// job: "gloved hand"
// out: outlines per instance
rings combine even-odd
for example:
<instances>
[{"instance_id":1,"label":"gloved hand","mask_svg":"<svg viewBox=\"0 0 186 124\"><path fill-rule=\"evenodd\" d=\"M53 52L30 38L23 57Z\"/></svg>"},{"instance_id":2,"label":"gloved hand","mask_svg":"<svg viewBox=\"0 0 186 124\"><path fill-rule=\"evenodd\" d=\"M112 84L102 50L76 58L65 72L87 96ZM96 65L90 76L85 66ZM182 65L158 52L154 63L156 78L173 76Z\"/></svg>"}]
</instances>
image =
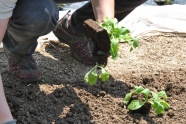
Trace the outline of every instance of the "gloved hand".
<instances>
[{"instance_id":1,"label":"gloved hand","mask_svg":"<svg viewBox=\"0 0 186 124\"><path fill-rule=\"evenodd\" d=\"M106 66L108 57L110 56L109 49L110 51L110 39L108 34L106 30L103 28L96 22L91 19L89 19L84 22L84 26L85 36L86 34L87 38L91 38L94 42L95 43L96 53L99 58L99 55L102 60L103 58L102 62L104 61L104 63L100 63L99 62L98 60L98 64L102 64Z\"/></svg>"}]
</instances>

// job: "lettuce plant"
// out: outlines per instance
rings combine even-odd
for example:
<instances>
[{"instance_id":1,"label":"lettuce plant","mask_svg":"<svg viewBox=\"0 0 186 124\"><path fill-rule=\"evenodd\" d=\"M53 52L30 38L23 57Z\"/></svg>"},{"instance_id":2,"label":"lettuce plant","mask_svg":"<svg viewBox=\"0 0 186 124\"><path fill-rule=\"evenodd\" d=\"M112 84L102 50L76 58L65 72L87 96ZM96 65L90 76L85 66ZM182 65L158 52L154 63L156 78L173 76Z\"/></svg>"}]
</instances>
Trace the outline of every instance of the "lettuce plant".
<instances>
[{"instance_id":1,"label":"lettuce plant","mask_svg":"<svg viewBox=\"0 0 186 124\"><path fill-rule=\"evenodd\" d=\"M152 108L155 112L157 114L163 114L165 110L169 108L170 106L165 100L167 99L167 95L166 95L165 91L161 91L157 93L154 92L149 90L148 88L144 88L141 86L135 86L133 92L132 90L129 94L128 92L124 98L124 103L127 104L127 109L132 110L136 110L142 107L144 104L149 103L150 103ZM142 97L144 98L137 97L141 99L134 99L131 101L133 95L143 96Z\"/></svg>"}]
</instances>

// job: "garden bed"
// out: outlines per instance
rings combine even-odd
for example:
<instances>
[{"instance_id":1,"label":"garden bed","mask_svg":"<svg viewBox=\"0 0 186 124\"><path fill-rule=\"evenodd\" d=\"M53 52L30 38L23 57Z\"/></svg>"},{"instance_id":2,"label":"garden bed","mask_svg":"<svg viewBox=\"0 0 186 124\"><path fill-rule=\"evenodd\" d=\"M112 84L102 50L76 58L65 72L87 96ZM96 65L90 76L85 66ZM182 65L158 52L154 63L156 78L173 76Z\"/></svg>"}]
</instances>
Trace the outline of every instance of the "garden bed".
<instances>
[{"instance_id":1,"label":"garden bed","mask_svg":"<svg viewBox=\"0 0 186 124\"><path fill-rule=\"evenodd\" d=\"M8 73L7 60L4 53L0 53L1 60L0 64L5 91L7 99L14 117L17 119L18 124L185 124L186 122L186 74L186 38L167 34L169 35L150 36L139 39L139 47L131 52L129 52L129 46L124 43L120 44L119 58L114 61L110 57L106 68L112 77L105 83L98 82L95 86L90 86L83 81L84 75L93 67L80 63L72 58L69 47L66 45L57 41L46 41L43 46L34 53L34 56L40 68L42 81L41 81L36 84L25 84L13 77ZM168 103L170 104L171 108L165 111L164 115L157 115L151 110L149 114L145 115L139 114L131 114L125 107L123 103L123 98L129 91L133 89L135 85L139 86L139 85L154 91L164 90L168 96Z\"/></svg>"}]
</instances>

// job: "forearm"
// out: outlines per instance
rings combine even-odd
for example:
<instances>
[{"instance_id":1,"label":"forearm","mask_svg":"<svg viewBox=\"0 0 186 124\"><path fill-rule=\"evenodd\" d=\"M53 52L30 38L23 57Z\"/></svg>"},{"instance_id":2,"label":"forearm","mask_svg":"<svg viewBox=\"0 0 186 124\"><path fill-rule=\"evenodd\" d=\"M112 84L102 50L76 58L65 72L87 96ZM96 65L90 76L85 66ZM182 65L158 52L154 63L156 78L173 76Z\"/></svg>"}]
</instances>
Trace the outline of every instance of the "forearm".
<instances>
[{"instance_id":1,"label":"forearm","mask_svg":"<svg viewBox=\"0 0 186 124\"><path fill-rule=\"evenodd\" d=\"M114 0L91 0L93 8L94 14L96 18L96 21L101 22L99 23L103 22L106 17L113 18L114 18Z\"/></svg>"},{"instance_id":2,"label":"forearm","mask_svg":"<svg viewBox=\"0 0 186 124\"><path fill-rule=\"evenodd\" d=\"M102 22L103 22L106 17L113 18L114 18L114 10L115 0L91 0L93 8L94 13L96 20L97 21L101 23Z\"/></svg>"},{"instance_id":3,"label":"forearm","mask_svg":"<svg viewBox=\"0 0 186 124\"><path fill-rule=\"evenodd\" d=\"M9 19L1 19L0 22L0 42L1 42L3 38L6 31Z\"/></svg>"}]
</instances>

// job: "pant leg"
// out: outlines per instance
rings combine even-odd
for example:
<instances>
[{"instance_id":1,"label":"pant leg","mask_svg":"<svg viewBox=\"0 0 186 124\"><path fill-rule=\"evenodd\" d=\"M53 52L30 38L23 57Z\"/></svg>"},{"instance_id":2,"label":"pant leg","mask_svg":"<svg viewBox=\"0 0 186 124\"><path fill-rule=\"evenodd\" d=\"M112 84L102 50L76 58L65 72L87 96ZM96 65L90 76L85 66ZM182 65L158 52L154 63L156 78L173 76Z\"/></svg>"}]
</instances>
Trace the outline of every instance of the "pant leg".
<instances>
[{"instance_id":1,"label":"pant leg","mask_svg":"<svg viewBox=\"0 0 186 124\"><path fill-rule=\"evenodd\" d=\"M123 19L131 12L137 7L147 1L148 0L114 0L116 1L115 4L115 17L119 20L117 21L121 21Z\"/></svg>"},{"instance_id":2,"label":"pant leg","mask_svg":"<svg viewBox=\"0 0 186 124\"><path fill-rule=\"evenodd\" d=\"M6 33L3 39L3 44L6 49L12 53L19 54L33 54L37 45L37 41L38 37L44 35L48 33L54 29L57 23L59 15L59 13L55 3L53 0L18 0L18 1L14 10L13 9L13 14L11 18L10 19Z\"/></svg>"},{"instance_id":3,"label":"pant leg","mask_svg":"<svg viewBox=\"0 0 186 124\"><path fill-rule=\"evenodd\" d=\"M83 6L75 11L72 15L71 20L71 24L74 29L78 31L83 33L84 32L83 29L83 22L87 19L91 19L95 20L95 18L91 3L89 2L87 3ZM115 16L118 20L119 21L120 21L126 17L130 12L140 5L147 1L148 0L115 0Z\"/></svg>"}]
</instances>

